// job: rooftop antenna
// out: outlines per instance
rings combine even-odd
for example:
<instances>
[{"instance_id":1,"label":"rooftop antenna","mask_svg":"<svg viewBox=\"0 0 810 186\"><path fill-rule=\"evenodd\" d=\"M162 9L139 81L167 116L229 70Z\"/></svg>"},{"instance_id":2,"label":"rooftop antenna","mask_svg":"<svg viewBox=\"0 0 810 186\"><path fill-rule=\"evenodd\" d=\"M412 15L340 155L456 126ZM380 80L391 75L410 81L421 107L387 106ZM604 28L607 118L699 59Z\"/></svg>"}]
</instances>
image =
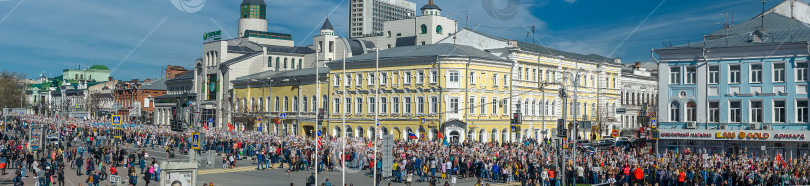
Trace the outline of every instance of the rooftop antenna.
<instances>
[{"instance_id":1,"label":"rooftop antenna","mask_svg":"<svg viewBox=\"0 0 810 186\"><path fill-rule=\"evenodd\" d=\"M468 28L468 21L469 17L468 15L468 11L464 10L466 11L460 11L465 13L465 28Z\"/></svg>"},{"instance_id":2,"label":"rooftop antenna","mask_svg":"<svg viewBox=\"0 0 810 186\"><path fill-rule=\"evenodd\" d=\"M762 1L762 7L761 22L761 29L762 31L766 30L764 28L764 21L765 5L766 1Z\"/></svg>"},{"instance_id":3,"label":"rooftop antenna","mask_svg":"<svg viewBox=\"0 0 810 186\"><path fill-rule=\"evenodd\" d=\"M532 44L535 44L535 26L531 26L530 29L531 27L532 39Z\"/></svg>"}]
</instances>

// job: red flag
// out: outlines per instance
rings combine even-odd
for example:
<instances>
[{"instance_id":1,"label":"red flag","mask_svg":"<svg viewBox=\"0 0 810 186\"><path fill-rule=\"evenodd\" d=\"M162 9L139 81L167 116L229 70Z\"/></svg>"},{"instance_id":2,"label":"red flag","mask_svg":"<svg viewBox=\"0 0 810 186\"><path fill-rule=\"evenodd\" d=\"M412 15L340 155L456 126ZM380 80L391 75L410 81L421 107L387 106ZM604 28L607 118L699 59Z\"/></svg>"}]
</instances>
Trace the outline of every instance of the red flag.
<instances>
[{"instance_id":1,"label":"red flag","mask_svg":"<svg viewBox=\"0 0 810 186\"><path fill-rule=\"evenodd\" d=\"M370 143L369 141L368 146L368 147L372 147L373 146L371 141Z\"/></svg>"},{"instance_id":2,"label":"red flag","mask_svg":"<svg viewBox=\"0 0 810 186\"><path fill-rule=\"evenodd\" d=\"M440 132L439 131L438 136L439 139L443 139L444 137L442 133Z\"/></svg>"},{"instance_id":3,"label":"red flag","mask_svg":"<svg viewBox=\"0 0 810 186\"><path fill-rule=\"evenodd\" d=\"M232 131L234 130L234 126L229 122L228 123L229 131L233 132Z\"/></svg>"},{"instance_id":4,"label":"red flag","mask_svg":"<svg viewBox=\"0 0 810 186\"><path fill-rule=\"evenodd\" d=\"M779 152L778 154L777 152L775 160L778 164L781 163L784 168L786 165L785 163L780 156Z\"/></svg>"},{"instance_id":5,"label":"red flag","mask_svg":"<svg viewBox=\"0 0 810 186\"><path fill-rule=\"evenodd\" d=\"M206 123L203 123L203 127L207 130L209 130L209 128L208 128Z\"/></svg>"}]
</instances>

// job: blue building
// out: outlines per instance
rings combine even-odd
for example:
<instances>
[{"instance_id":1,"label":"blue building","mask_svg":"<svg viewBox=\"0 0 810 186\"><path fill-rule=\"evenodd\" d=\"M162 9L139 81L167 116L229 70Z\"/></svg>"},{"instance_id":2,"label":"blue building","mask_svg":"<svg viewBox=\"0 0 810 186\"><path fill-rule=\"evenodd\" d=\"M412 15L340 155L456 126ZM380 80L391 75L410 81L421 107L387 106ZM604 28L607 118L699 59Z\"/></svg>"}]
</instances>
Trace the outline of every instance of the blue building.
<instances>
[{"instance_id":1,"label":"blue building","mask_svg":"<svg viewBox=\"0 0 810 186\"><path fill-rule=\"evenodd\" d=\"M705 36L703 41L653 50L659 64L658 121L661 141L659 146L671 150L684 150L688 148L708 152L746 151L752 153L790 153L807 154L809 142L805 135L810 136L810 123L808 105L808 67L810 52L810 21L804 19L807 13L791 10L810 7L806 3L796 2L794 7L787 1L758 16L740 24L726 26L721 30Z\"/></svg>"}]
</instances>

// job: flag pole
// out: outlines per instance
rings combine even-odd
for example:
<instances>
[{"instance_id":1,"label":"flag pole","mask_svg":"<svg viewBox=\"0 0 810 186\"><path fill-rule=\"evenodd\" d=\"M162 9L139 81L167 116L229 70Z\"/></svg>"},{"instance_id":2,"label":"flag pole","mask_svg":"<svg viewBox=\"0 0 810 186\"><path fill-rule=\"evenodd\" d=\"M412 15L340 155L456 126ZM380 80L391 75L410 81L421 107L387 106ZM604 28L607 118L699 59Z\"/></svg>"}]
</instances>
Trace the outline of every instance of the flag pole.
<instances>
[{"instance_id":1,"label":"flag pole","mask_svg":"<svg viewBox=\"0 0 810 186\"><path fill-rule=\"evenodd\" d=\"M320 134L319 116L317 115L321 112L320 111L316 111L315 124L315 131L313 131L315 139L315 155L314 159L315 171L315 185L318 185L318 161L318 157L319 145L318 145ZM316 92L316 99L321 96L320 93L319 66L320 67L318 63L319 61L319 55L318 50L316 50L315 70L316 80L315 78ZM315 104L316 108L320 108L320 104L317 100Z\"/></svg>"},{"instance_id":2,"label":"flag pole","mask_svg":"<svg viewBox=\"0 0 810 186\"><path fill-rule=\"evenodd\" d=\"M346 135L345 114L345 110L342 115L343 141L342 152L340 156L342 168L342 177L343 183L340 185L345 185L345 158L346 142L346 138L345 133ZM343 77L346 77L346 51L344 48L343 53ZM345 100L346 92L346 86L343 86L342 98L341 99Z\"/></svg>"}]
</instances>

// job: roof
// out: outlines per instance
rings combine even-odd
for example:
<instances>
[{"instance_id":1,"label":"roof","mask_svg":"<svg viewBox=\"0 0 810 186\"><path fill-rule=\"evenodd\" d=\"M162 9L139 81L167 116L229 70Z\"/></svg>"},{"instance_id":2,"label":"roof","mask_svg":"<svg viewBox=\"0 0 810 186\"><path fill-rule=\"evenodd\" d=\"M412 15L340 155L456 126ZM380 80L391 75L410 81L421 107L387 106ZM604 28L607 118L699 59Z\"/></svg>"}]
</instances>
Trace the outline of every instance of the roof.
<instances>
[{"instance_id":1,"label":"roof","mask_svg":"<svg viewBox=\"0 0 810 186\"><path fill-rule=\"evenodd\" d=\"M592 54L587 55L563 51L547 47L529 43L518 41L518 47L521 49L545 54L546 55L557 55L566 57L570 57L598 62L600 61L613 62L613 58L604 57L600 55Z\"/></svg>"},{"instance_id":2,"label":"roof","mask_svg":"<svg viewBox=\"0 0 810 186\"><path fill-rule=\"evenodd\" d=\"M329 20L328 17L327 17L321 29L322 30L334 30L334 27L333 29L332 25Z\"/></svg>"},{"instance_id":3,"label":"roof","mask_svg":"<svg viewBox=\"0 0 810 186\"><path fill-rule=\"evenodd\" d=\"M264 1L265 0L243 0L241 4L242 5L266 5Z\"/></svg>"},{"instance_id":4,"label":"roof","mask_svg":"<svg viewBox=\"0 0 810 186\"><path fill-rule=\"evenodd\" d=\"M183 74L172 79L166 80L166 83L174 82L178 82L192 80L194 77L194 70L183 73Z\"/></svg>"},{"instance_id":5,"label":"roof","mask_svg":"<svg viewBox=\"0 0 810 186\"><path fill-rule=\"evenodd\" d=\"M110 69L106 66L102 65L94 65L92 66L88 69L95 70L108 70Z\"/></svg>"},{"instance_id":6,"label":"roof","mask_svg":"<svg viewBox=\"0 0 810 186\"><path fill-rule=\"evenodd\" d=\"M503 61L503 59L488 52L475 48L471 46L450 44L448 43L441 43L437 44L423 45L412 46L396 47L379 51L379 59L393 59L400 58L423 57L447 56L468 57L472 57L484 59ZM375 60L377 56L376 52L370 52L365 54L345 59L347 62L370 61ZM343 61L333 61L329 63L338 63Z\"/></svg>"},{"instance_id":7,"label":"roof","mask_svg":"<svg viewBox=\"0 0 810 186\"><path fill-rule=\"evenodd\" d=\"M301 69L285 71L267 71L249 75L236 78L236 82L237 81L243 80L273 78L271 79L288 78L293 78L297 77L310 75L314 75L316 71L316 68L304 68L306 69ZM319 74L327 74L331 71L326 67L320 67L317 69Z\"/></svg>"},{"instance_id":8,"label":"roof","mask_svg":"<svg viewBox=\"0 0 810 186\"><path fill-rule=\"evenodd\" d=\"M267 51L270 52L284 53L303 54L311 54L316 52L312 49L307 47L300 47L296 46L294 47L280 46L274 45L258 44L261 46L266 47Z\"/></svg>"},{"instance_id":9,"label":"roof","mask_svg":"<svg viewBox=\"0 0 810 186\"><path fill-rule=\"evenodd\" d=\"M765 24L764 29L761 29L761 20L757 17L724 30L716 31L708 36L706 42L698 42L685 44L677 46L669 47L670 49L687 48L702 48L744 46L766 45L803 42L810 41L810 26L801 22L776 13L769 13L764 15ZM716 34L725 34L727 30L728 35L719 36Z\"/></svg>"},{"instance_id":10,"label":"roof","mask_svg":"<svg viewBox=\"0 0 810 186\"><path fill-rule=\"evenodd\" d=\"M168 79L163 78L165 79L160 79L148 82L149 83L144 83L140 88L140 89L149 90L167 90L167 87L165 83Z\"/></svg>"},{"instance_id":11,"label":"roof","mask_svg":"<svg viewBox=\"0 0 810 186\"><path fill-rule=\"evenodd\" d=\"M433 3L433 0L428 0L430 1L419 10L433 9L440 10L442 9L438 7L438 6Z\"/></svg>"},{"instance_id":12,"label":"roof","mask_svg":"<svg viewBox=\"0 0 810 186\"><path fill-rule=\"evenodd\" d=\"M775 13L769 13L764 15L763 20L758 16L741 23L731 26L727 28L716 31L706 36L709 39L717 39L722 38L728 36L733 36L741 34L745 34L757 29L764 27L765 30L784 29L794 27L804 27L805 24L803 22Z\"/></svg>"}]
</instances>

